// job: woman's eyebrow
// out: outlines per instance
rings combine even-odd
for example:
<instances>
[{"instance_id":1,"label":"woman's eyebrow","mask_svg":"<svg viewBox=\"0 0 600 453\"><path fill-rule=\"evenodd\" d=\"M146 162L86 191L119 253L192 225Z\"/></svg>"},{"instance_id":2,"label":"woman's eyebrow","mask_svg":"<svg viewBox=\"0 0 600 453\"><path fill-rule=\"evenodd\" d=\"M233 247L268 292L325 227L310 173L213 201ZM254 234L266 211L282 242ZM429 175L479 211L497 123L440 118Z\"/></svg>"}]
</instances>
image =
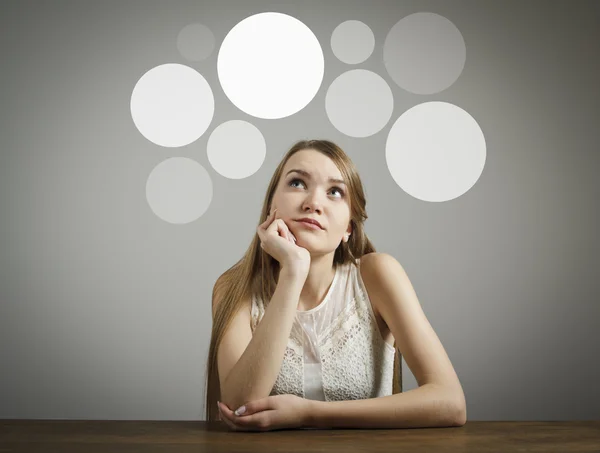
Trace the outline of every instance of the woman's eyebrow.
<instances>
[{"instance_id":1,"label":"woman's eyebrow","mask_svg":"<svg viewBox=\"0 0 600 453\"><path fill-rule=\"evenodd\" d=\"M286 175L286 176L291 173L294 172L300 173L310 179L311 177L310 173L304 170L300 169L293 169L289 171L288 171ZM327 180L330 182L342 184L346 185L345 184L344 180L336 178L331 177Z\"/></svg>"}]
</instances>

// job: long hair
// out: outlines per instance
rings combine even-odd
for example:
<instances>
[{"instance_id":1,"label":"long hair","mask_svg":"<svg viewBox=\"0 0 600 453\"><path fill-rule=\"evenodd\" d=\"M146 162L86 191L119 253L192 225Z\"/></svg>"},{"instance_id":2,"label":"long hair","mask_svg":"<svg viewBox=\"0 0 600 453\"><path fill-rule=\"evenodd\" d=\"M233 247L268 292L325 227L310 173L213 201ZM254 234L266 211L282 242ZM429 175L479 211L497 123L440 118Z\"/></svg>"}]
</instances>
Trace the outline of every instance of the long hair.
<instances>
[{"instance_id":1,"label":"long hair","mask_svg":"<svg viewBox=\"0 0 600 453\"><path fill-rule=\"evenodd\" d=\"M215 309L206 369L205 408L206 421L219 420L217 402L220 398L220 383L217 364L217 350L230 323L240 309L246 309L245 302L253 296L258 296L265 301L270 300L276 288L280 264L260 247L260 239L256 233L249 247L241 259L219 277L215 283L212 294L213 302L216 296L220 300ZM285 164L292 155L299 151L309 149L318 151L329 157L338 168L347 184L348 193L350 198L350 215L352 231L348 242L341 241L334 254L334 266L351 262L355 264L357 259L376 250L364 231L364 222L367 218L366 209L366 201L361 180L353 163L343 150L331 141L323 140L302 140L293 145L285 155L273 174L264 199L261 214L257 226L265 221L269 213L274 192L279 183ZM395 356L394 365L394 374L393 393L398 393L399 374L399 359Z\"/></svg>"}]
</instances>

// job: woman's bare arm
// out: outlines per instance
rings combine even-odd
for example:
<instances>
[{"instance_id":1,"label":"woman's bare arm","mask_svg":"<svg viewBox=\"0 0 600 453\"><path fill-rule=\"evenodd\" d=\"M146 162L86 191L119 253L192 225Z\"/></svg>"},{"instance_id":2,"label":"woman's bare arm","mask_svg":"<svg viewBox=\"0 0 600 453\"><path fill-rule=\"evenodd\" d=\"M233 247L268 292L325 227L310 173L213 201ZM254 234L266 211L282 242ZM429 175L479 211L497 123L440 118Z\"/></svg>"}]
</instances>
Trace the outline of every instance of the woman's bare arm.
<instances>
[{"instance_id":1,"label":"woman's bare arm","mask_svg":"<svg viewBox=\"0 0 600 453\"><path fill-rule=\"evenodd\" d=\"M221 400L229 407L234 409L248 402L267 397L271 391L279 373L287 343L293 324L301 291L305 280L305 276L282 268L274 294L266 308L262 319L255 329L253 334L243 353L224 379L221 386ZM236 332L230 332L226 335L231 335L230 341L244 341Z\"/></svg>"}]
</instances>

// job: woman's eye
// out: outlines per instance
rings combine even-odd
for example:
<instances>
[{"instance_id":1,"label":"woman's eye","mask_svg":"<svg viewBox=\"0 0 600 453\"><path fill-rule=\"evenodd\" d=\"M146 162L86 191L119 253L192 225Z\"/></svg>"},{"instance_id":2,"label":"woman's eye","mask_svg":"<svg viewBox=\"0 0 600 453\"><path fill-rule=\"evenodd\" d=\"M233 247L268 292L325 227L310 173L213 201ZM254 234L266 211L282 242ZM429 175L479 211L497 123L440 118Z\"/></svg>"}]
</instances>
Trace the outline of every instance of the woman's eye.
<instances>
[{"instance_id":1,"label":"woman's eye","mask_svg":"<svg viewBox=\"0 0 600 453\"><path fill-rule=\"evenodd\" d=\"M302 181L298 179L294 179L290 181L289 185L291 185L296 182L302 182Z\"/></svg>"},{"instance_id":2,"label":"woman's eye","mask_svg":"<svg viewBox=\"0 0 600 453\"><path fill-rule=\"evenodd\" d=\"M338 187L334 187L330 190L334 190L339 192L340 193L340 197L343 197L344 195L344 191ZM291 187L294 183L299 182L303 184L305 183L300 179L292 179L289 183L289 184Z\"/></svg>"},{"instance_id":3,"label":"woman's eye","mask_svg":"<svg viewBox=\"0 0 600 453\"><path fill-rule=\"evenodd\" d=\"M344 194L343 190L339 189L341 188L335 187L331 190L335 190L339 192L341 197L345 196L344 195Z\"/></svg>"}]
</instances>

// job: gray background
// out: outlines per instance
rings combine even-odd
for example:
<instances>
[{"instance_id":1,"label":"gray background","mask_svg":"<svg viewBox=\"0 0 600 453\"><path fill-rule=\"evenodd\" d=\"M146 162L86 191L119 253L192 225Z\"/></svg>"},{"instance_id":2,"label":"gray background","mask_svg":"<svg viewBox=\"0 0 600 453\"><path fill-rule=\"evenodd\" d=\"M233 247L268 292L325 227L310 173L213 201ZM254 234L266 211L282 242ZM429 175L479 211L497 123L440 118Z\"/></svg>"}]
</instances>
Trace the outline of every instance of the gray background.
<instances>
[{"instance_id":1,"label":"gray background","mask_svg":"<svg viewBox=\"0 0 600 453\"><path fill-rule=\"evenodd\" d=\"M0 8L1 55L0 210L0 418L85 419L203 419L205 366L211 329L210 298L213 283L222 272L240 258L254 234L269 177L287 148L299 138L326 138L337 142L355 161L367 190L367 231L378 250L394 255L407 271L426 314L445 347L465 389L469 420L600 420L599 363L599 193L600 9L597 2L445 1L210 2L2 1ZM280 120L260 120L242 113L227 100L215 76L218 46L232 26L247 16L267 10L291 14L309 26L321 42L325 57L325 79L315 99L297 114ZM408 108L430 99L458 104L477 120L487 140L487 162L479 181L466 194L446 203L421 202L402 191L392 180L385 162L385 138L394 120ZM168 62L187 64L201 72L215 91L215 116L206 134L191 145L176 149L161 148L146 140L134 126L128 104L136 82L147 69ZM382 64L383 41L390 28L405 15L422 11L436 12L452 21L462 33L468 50L464 72L450 88L430 96L409 94L393 83ZM395 96L393 118L379 134L363 139L348 138L334 129L325 115L324 102L327 87L342 71L356 67L374 70L389 83ZM171 155L195 158L210 172L215 187L211 207L199 220L186 225L172 225L152 214L145 197L145 181L154 166ZM214 172L207 159L206 144L211 130L230 119L248 120L264 133L268 152L263 167L249 178L231 181ZM334 27L349 18L364 21L375 33L375 52L365 63L351 67L336 60L329 44ZM217 44L209 59L196 63L185 60L176 49L177 33L188 23L198 21L211 27ZM414 388L417 383L404 362L404 389Z\"/></svg>"}]
</instances>

